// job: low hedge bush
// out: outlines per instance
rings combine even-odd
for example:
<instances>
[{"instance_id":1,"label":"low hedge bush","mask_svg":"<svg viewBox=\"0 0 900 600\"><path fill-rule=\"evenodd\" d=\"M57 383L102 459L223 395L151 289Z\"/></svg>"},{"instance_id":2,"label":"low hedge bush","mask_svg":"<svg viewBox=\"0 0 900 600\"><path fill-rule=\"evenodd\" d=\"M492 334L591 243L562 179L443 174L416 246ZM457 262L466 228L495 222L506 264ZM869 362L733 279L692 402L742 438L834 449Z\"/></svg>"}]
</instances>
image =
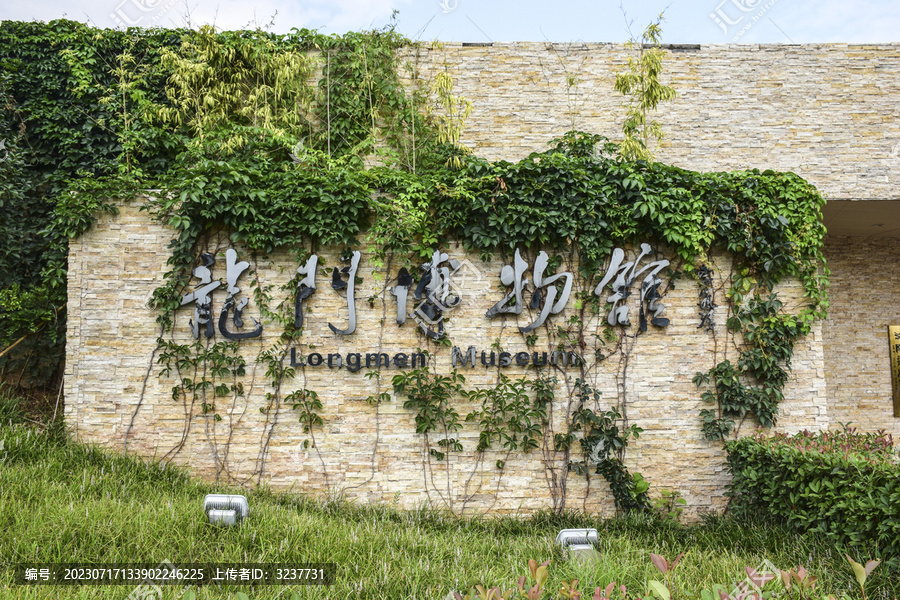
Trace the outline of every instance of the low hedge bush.
<instances>
[{"instance_id":1,"label":"low hedge bush","mask_svg":"<svg viewBox=\"0 0 900 600\"><path fill-rule=\"evenodd\" d=\"M803 432L793 435L751 436L727 442L728 465L733 477L728 492L730 498L729 511L740 517L766 519L784 523L800 531L819 532L831 539L840 547L888 560L895 568L900 562L900 466L891 435L882 433L860 433L846 426L843 431Z\"/></svg>"}]
</instances>

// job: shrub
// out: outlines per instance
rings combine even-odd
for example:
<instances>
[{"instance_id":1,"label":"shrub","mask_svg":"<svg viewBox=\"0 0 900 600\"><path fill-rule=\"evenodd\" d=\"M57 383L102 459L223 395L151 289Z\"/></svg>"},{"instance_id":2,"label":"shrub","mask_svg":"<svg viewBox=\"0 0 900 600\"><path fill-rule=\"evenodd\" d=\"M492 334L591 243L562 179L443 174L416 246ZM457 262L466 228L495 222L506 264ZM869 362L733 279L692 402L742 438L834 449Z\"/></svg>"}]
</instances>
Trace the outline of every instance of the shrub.
<instances>
[{"instance_id":1,"label":"shrub","mask_svg":"<svg viewBox=\"0 0 900 600\"><path fill-rule=\"evenodd\" d=\"M837 545L854 548L888 559L896 565L900 560L900 466L891 436L881 433L859 433L846 426L843 431L803 432L795 435L751 436L727 443L728 465L734 477L727 494L731 497L729 510L742 517L758 517L782 522L799 531L819 532L832 539Z\"/></svg>"}]
</instances>

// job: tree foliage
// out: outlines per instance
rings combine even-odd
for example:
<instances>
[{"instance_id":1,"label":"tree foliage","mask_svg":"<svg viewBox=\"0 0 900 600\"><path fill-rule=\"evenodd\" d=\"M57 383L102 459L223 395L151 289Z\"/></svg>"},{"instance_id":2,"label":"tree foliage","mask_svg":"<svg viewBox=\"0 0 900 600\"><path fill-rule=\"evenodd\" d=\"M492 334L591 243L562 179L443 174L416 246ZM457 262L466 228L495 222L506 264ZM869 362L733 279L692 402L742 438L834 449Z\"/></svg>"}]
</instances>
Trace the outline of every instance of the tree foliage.
<instances>
[{"instance_id":1,"label":"tree foliage","mask_svg":"<svg viewBox=\"0 0 900 600\"><path fill-rule=\"evenodd\" d=\"M622 156L627 160L654 160L650 141L652 137L657 143L664 137L660 124L650 118L651 111L655 111L660 103L673 100L677 95L675 89L660 82L666 52L661 46L661 23L664 17L660 15L656 21L648 25L643 32L640 40L631 39L626 45L630 49L637 47L637 58L629 56L627 71L617 73L614 86L616 90L629 98L627 106L627 116L623 126L624 137L620 150Z\"/></svg>"}]
</instances>

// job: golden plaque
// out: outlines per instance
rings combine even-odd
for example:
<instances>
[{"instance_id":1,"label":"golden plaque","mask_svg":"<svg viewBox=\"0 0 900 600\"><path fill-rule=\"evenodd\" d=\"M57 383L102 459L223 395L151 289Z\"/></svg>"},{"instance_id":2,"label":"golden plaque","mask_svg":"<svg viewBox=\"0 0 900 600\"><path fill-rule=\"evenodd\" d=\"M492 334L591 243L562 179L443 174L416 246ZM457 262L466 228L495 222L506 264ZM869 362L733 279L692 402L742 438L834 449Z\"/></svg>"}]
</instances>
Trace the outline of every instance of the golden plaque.
<instances>
[{"instance_id":1,"label":"golden plaque","mask_svg":"<svg viewBox=\"0 0 900 600\"><path fill-rule=\"evenodd\" d=\"M895 417L900 417L900 326L889 326L888 331L890 351L891 374L893 394L893 408Z\"/></svg>"}]
</instances>

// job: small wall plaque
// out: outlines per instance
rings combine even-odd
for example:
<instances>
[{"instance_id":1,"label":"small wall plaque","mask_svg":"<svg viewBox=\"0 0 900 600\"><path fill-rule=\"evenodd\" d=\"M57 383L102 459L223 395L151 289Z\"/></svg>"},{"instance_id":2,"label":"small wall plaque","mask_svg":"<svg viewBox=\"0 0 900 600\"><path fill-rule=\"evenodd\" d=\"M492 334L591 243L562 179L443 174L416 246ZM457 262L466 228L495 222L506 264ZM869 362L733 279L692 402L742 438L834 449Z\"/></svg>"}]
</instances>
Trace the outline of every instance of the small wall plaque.
<instances>
[{"instance_id":1,"label":"small wall plaque","mask_svg":"<svg viewBox=\"0 0 900 600\"><path fill-rule=\"evenodd\" d=\"M888 327L888 331L890 350L891 375L892 383L894 417L900 417L900 325Z\"/></svg>"}]
</instances>

